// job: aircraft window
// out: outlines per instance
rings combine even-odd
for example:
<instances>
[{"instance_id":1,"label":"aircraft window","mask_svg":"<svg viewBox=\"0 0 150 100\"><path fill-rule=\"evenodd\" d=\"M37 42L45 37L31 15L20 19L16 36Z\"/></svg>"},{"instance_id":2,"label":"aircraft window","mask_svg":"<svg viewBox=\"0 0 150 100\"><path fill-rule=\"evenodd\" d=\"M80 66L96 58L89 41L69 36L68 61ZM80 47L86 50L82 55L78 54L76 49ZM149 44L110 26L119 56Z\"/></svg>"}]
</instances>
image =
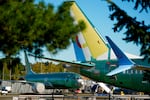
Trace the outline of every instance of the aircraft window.
<instances>
[{"instance_id":1,"label":"aircraft window","mask_svg":"<svg viewBox=\"0 0 150 100\"><path fill-rule=\"evenodd\" d=\"M126 70L126 73L129 74L129 72L130 71Z\"/></svg>"},{"instance_id":2,"label":"aircraft window","mask_svg":"<svg viewBox=\"0 0 150 100\"><path fill-rule=\"evenodd\" d=\"M138 72L139 71L135 70L135 74L138 74Z\"/></svg>"},{"instance_id":3,"label":"aircraft window","mask_svg":"<svg viewBox=\"0 0 150 100\"><path fill-rule=\"evenodd\" d=\"M140 72L141 75L143 73L141 69Z\"/></svg>"},{"instance_id":4,"label":"aircraft window","mask_svg":"<svg viewBox=\"0 0 150 100\"><path fill-rule=\"evenodd\" d=\"M127 71L123 71L123 74L127 73L125 72Z\"/></svg>"},{"instance_id":5,"label":"aircraft window","mask_svg":"<svg viewBox=\"0 0 150 100\"><path fill-rule=\"evenodd\" d=\"M131 70L131 74L133 74L133 70Z\"/></svg>"}]
</instances>

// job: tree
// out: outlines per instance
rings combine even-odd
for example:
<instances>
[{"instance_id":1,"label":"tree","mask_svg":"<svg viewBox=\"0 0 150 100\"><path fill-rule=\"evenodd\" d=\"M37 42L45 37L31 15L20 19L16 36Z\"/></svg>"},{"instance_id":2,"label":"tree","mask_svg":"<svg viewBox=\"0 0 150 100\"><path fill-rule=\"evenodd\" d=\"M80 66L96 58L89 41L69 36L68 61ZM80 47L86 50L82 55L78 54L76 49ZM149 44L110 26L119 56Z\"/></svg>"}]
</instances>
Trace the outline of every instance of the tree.
<instances>
[{"instance_id":1,"label":"tree","mask_svg":"<svg viewBox=\"0 0 150 100\"><path fill-rule=\"evenodd\" d=\"M126 29L127 30L123 33L127 36L123 39L128 42L132 42L136 44L136 45L140 45L141 47L141 53L140 53L143 57L144 55L144 59L148 59L150 62L150 25L147 25L143 22L145 21L140 21L142 22L136 20L136 16L135 18L133 18L126 13L125 11L118 7L115 3L110 0L108 0L106 1L110 4L109 9L109 10L113 12L110 16L110 19L114 21L114 20L118 21L114 24L113 30L115 31L113 32L119 32L124 29ZM121 0L124 1L133 2L135 4L134 7L135 10L139 9L141 5L141 9L139 13L143 12L144 11L148 12L150 9L150 0Z\"/></svg>"},{"instance_id":2,"label":"tree","mask_svg":"<svg viewBox=\"0 0 150 100\"><path fill-rule=\"evenodd\" d=\"M79 24L74 24L74 20L70 15L70 7L72 4L70 1L69 3L65 2L59 7L57 11L54 11L54 7L51 4L45 5L44 2L40 2L36 4L31 0L0 0L0 15L1 13L0 20L0 35L1 33L0 40L0 51L4 54L6 58L14 58L20 51L25 49L33 53L42 55L42 48L45 47L51 52L56 54L59 50L64 49L70 44L70 39L73 38L76 33L84 29L85 25L83 21L80 21Z\"/></svg>"},{"instance_id":3,"label":"tree","mask_svg":"<svg viewBox=\"0 0 150 100\"><path fill-rule=\"evenodd\" d=\"M17 56L16 58L6 58L0 59L0 64L1 66L0 71L1 69L0 73L1 75L1 79L6 80L14 78L13 79L19 78L22 74L23 75L21 72L22 70L23 72L25 68L23 66L20 62L20 60Z\"/></svg>"},{"instance_id":4,"label":"tree","mask_svg":"<svg viewBox=\"0 0 150 100\"><path fill-rule=\"evenodd\" d=\"M42 62L38 62L32 65L32 67L33 71L37 73L45 73L58 72L63 72L64 70L63 66L61 65L63 64L53 64L52 62L48 62L44 63Z\"/></svg>"},{"instance_id":5,"label":"tree","mask_svg":"<svg viewBox=\"0 0 150 100\"><path fill-rule=\"evenodd\" d=\"M20 50L25 48L30 51L34 51L34 53L41 53L40 49L44 46L46 46L50 52L56 53L57 51L61 49L65 49L70 43L70 38L75 34L84 28L85 28L82 21L77 25L73 24L74 20L70 15L70 10L69 10L72 3L68 3L64 2L58 9L59 10L55 12L52 5L50 4L46 5L42 2L36 4L35 5L33 1L25 0L23 1L25 2L20 2L17 0L7 0L6 2L2 3L0 1L0 14L1 12L0 21L0 31L1 35L0 40L0 51L1 51L7 56L11 56L17 54ZM24 48L20 48L23 46ZM82 26L84 27L79 27Z\"/></svg>"}]
</instances>

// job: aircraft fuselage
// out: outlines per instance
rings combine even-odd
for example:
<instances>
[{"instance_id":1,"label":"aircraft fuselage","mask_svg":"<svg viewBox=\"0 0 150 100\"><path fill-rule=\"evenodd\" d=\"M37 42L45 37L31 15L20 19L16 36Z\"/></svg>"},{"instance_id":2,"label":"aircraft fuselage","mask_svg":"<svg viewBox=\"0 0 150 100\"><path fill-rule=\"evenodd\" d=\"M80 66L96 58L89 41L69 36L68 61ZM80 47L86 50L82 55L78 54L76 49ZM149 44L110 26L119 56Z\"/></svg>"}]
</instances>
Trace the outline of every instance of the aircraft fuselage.
<instances>
[{"instance_id":1,"label":"aircraft fuselage","mask_svg":"<svg viewBox=\"0 0 150 100\"><path fill-rule=\"evenodd\" d=\"M95 63L95 67L93 70L93 68L88 70L82 69L80 70L80 74L81 74L90 78L93 80L100 82L108 83L109 84L119 87L121 87L134 90L141 92L143 92L150 93L150 79L149 81L150 73L148 72L147 72L139 70L131 69L115 75L113 76L106 76L107 73L111 71L117 67L118 67L117 61L115 60L104 60L99 61L95 60L96 61L92 61L92 63ZM139 60L134 60L134 61L139 63Z\"/></svg>"},{"instance_id":2,"label":"aircraft fuselage","mask_svg":"<svg viewBox=\"0 0 150 100\"><path fill-rule=\"evenodd\" d=\"M78 78L79 79L81 78L79 74L74 73L70 73L60 72L61 73L57 73L41 74L30 74L25 77L26 81L29 81L31 84L31 82L36 83L36 82L45 84L45 88L49 89L52 88L56 88L65 89L69 88L74 89L80 88L81 86L80 82L78 82Z\"/></svg>"}]
</instances>

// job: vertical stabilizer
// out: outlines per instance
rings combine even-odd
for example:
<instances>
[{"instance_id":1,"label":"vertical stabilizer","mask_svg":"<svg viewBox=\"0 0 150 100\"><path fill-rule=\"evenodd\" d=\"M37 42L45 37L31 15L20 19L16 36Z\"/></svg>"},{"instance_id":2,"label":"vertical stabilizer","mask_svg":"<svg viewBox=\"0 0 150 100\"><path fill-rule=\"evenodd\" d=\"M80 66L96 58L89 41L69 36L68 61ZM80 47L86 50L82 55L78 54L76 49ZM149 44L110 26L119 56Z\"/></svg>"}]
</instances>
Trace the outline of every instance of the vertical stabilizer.
<instances>
[{"instance_id":1,"label":"vertical stabilizer","mask_svg":"<svg viewBox=\"0 0 150 100\"><path fill-rule=\"evenodd\" d=\"M34 74L34 73L31 68L27 55L26 51L24 51L25 57L25 62L26 66L25 64L26 70L26 74Z\"/></svg>"},{"instance_id":2,"label":"vertical stabilizer","mask_svg":"<svg viewBox=\"0 0 150 100\"><path fill-rule=\"evenodd\" d=\"M106 38L109 44L113 50L116 56L118 61L119 67L113 70L107 74L107 76L111 76L119 73L130 69L134 67L135 63L130 60L121 50L107 35Z\"/></svg>"},{"instance_id":3,"label":"vertical stabilizer","mask_svg":"<svg viewBox=\"0 0 150 100\"><path fill-rule=\"evenodd\" d=\"M88 19L81 10L78 5L74 2L73 3L71 7L71 14L77 22L76 23L80 21L81 20L83 20L84 21L86 25L86 29L81 32L77 35L79 40L80 46L82 49L85 56L86 60L91 60L91 57L93 57L93 58L98 60L101 59L108 59L108 48L101 36L100 37L97 31L90 21Z\"/></svg>"},{"instance_id":4,"label":"vertical stabilizer","mask_svg":"<svg viewBox=\"0 0 150 100\"><path fill-rule=\"evenodd\" d=\"M115 54L117 58L119 65L132 65L133 63L121 50L107 35L106 38L109 43L109 44L113 50L113 51Z\"/></svg>"}]
</instances>

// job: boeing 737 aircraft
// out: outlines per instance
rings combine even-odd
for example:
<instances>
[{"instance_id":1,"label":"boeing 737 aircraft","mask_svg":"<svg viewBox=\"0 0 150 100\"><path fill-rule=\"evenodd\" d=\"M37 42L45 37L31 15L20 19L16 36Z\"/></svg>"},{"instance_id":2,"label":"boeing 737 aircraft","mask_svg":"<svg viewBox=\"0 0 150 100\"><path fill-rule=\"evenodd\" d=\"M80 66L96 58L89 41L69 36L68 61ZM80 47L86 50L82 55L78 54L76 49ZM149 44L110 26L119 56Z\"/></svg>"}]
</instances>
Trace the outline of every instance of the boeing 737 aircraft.
<instances>
[{"instance_id":1,"label":"boeing 737 aircraft","mask_svg":"<svg viewBox=\"0 0 150 100\"><path fill-rule=\"evenodd\" d=\"M76 73L70 72L54 72L47 74L38 74L32 71L26 52L24 50L25 54L26 70L26 75L24 76L24 80L26 81L20 81L14 80L9 82L27 83L31 85L32 87L33 92L36 93L42 93L46 90L44 89L68 89L75 90L81 87L82 85L82 81L84 80L82 80L80 75Z\"/></svg>"},{"instance_id":2,"label":"boeing 737 aircraft","mask_svg":"<svg viewBox=\"0 0 150 100\"><path fill-rule=\"evenodd\" d=\"M83 20L84 21L86 25L86 29L81 32L77 35L77 44L78 48L74 51L78 53L79 49L83 51L83 55L82 53L81 56L77 56L81 58L82 62L77 64L72 62L60 60L49 58L44 58L50 60L72 65L72 66L76 66L76 65L80 67L80 74L81 74L90 78L95 81L107 83L115 86L129 89L134 90L141 92L150 93L150 64L146 61L142 60L141 57L140 57L130 54L122 52L116 45L114 47L114 44L111 39L107 37L107 39L109 43L109 45L105 43L101 36L100 36L95 28L87 18L76 3L72 2L71 10L71 14L75 19L77 22L76 23L81 20ZM113 50L110 49L112 48Z\"/></svg>"},{"instance_id":3,"label":"boeing 737 aircraft","mask_svg":"<svg viewBox=\"0 0 150 100\"><path fill-rule=\"evenodd\" d=\"M91 70L92 71L94 71L90 74L93 75L92 79L94 79L94 74L95 73L101 73L102 70L107 70L107 67L104 67L105 66L107 66L107 64L110 64L109 70L107 71L109 71L115 68L115 66L118 66L118 62L116 57L114 53L106 43L100 34L99 34L94 26L86 16L80 8L76 3L74 3L71 8L72 15L77 22L76 23L81 20L83 20L86 24L86 29L83 31L77 34L76 39L77 40L73 43L74 45L75 54L79 53L80 51L80 55L76 55L76 58L81 61L83 62L87 62L88 61L93 63L92 60L95 60L97 64L98 61L99 63L99 65L95 65L96 67ZM146 62L148 61L143 61L142 58L128 53L125 53L127 56L129 58L136 62L138 64L144 66L149 66L150 68L150 64ZM147 78L150 76L150 72L148 71L144 71L143 82L141 79L140 84L141 82L145 83L148 82L147 86L145 86L145 91L146 89L146 88L150 87L150 78ZM130 70L127 70L126 73L130 76L132 72L130 73L129 74ZM140 73L143 71L141 70L136 70L136 73ZM104 68L104 69L97 68L97 66L103 66ZM108 63L105 65L105 64L103 65L104 62L102 61L106 61ZM135 75L137 79L139 77L134 74L131 76ZM112 75L112 72L106 75ZM124 84L120 87L126 87ZM150 92L150 90L146 90L149 92ZM117 85L118 86L117 84L113 84L113 85ZM137 80L136 82L133 82L136 84ZM134 69L133 73L135 71ZM97 79L95 79L95 80L99 80ZM127 78L126 82L128 80ZM131 80L133 79L128 79ZM131 84L133 83L128 83ZM110 78L112 78L111 76ZM102 82L104 82L103 80ZM107 83L106 81L105 83ZM127 83L126 85L128 85ZM135 90L137 90L136 88Z\"/></svg>"},{"instance_id":4,"label":"boeing 737 aircraft","mask_svg":"<svg viewBox=\"0 0 150 100\"><path fill-rule=\"evenodd\" d=\"M80 75L76 73L70 72L54 72L47 74L37 74L33 72L29 63L26 52L25 51L25 55L26 67L27 73L25 77L26 82L31 84L32 86L33 91L36 92L40 93L44 91L46 89L76 89L80 88L82 84L81 85L82 80Z\"/></svg>"}]
</instances>

